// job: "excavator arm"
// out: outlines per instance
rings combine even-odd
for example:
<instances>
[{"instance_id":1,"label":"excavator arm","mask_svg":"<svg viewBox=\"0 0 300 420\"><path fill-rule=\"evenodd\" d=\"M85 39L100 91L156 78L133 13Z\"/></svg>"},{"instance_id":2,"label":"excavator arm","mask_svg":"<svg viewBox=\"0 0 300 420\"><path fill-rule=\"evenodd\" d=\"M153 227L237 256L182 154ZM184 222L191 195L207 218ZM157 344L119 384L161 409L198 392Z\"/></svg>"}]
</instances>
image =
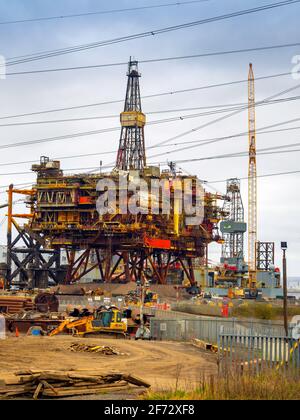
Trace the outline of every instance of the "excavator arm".
<instances>
[{"instance_id":1,"label":"excavator arm","mask_svg":"<svg viewBox=\"0 0 300 420\"><path fill-rule=\"evenodd\" d=\"M67 326L66 324L65 328L70 329L77 328L77 327L86 325L89 321L90 322L94 320L94 317L92 316L88 317L85 317L81 319L67 323Z\"/></svg>"},{"instance_id":2,"label":"excavator arm","mask_svg":"<svg viewBox=\"0 0 300 420\"><path fill-rule=\"evenodd\" d=\"M51 331L48 335L50 337L54 336L62 332L68 324L70 321L71 320L66 320L64 321L56 328Z\"/></svg>"},{"instance_id":3,"label":"excavator arm","mask_svg":"<svg viewBox=\"0 0 300 420\"><path fill-rule=\"evenodd\" d=\"M72 329L77 327L86 325L88 322L93 320L94 318L92 315L91 317L87 317L79 319L73 320L68 319L62 322L58 327L51 331L48 335L51 337L56 335L62 332L66 329Z\"/></svg>"}]
</instances>

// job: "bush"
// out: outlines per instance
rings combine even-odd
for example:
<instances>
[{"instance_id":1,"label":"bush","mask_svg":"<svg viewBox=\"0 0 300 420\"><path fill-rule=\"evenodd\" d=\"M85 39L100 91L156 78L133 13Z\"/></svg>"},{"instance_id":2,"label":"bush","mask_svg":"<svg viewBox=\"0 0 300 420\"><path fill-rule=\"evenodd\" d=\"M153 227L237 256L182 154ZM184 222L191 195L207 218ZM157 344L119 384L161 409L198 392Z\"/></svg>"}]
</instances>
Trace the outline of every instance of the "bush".
<instances>
[{"instance_id":1,"label":"bush","mask_svg":"<svg viewBox=\"0 0 300 420\"><path fill-rule=\"evenodd\" d=\"M195 385L194 389L168 390L160 392L153 392L149 391L143 398L149 400L300 400L300 382L299 377L285 376L278 372L270 372L254 376L247 375L229 375L225 377L214 377L203 379L200 383Z\"/></svg>"},{"instance_id":2,"label":"bush","mask_svg":"<svg viewBox=\"0 0 300 420\"><path fill-rule=\"evenodd\" d=\"M244 303L239 306L234 308L232 314L235 317L253 318L266 320L283 319L283 307L264 303ZM300 315L300 307L293 306L288 308L288 314L290 318L296 315Z\"/></svg>"}]
</instances>

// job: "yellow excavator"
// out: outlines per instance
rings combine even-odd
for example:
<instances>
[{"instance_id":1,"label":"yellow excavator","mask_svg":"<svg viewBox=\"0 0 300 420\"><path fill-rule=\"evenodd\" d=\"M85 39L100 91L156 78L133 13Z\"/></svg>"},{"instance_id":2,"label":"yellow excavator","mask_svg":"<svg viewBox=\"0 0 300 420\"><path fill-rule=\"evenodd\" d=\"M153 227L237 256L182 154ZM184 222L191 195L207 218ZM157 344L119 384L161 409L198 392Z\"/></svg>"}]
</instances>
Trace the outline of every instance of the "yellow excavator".
<instances>
[{"instance_id":1,"label":"yellow excavator","mask_svg":"<svg viewBox=\"0 0 300 420\"><path fill-rule=\"evenodd\" d=\"M51 337L56 335L62 332L67 330L72 332L74 336L80 336L84 337L88 335L97 334L111 334L117 336L121 336L126 337L127 329L127 323L123 321L122 314L117 308L113 307L107 309L102 309L95 311L94 315L88 316L78 319L67 319L61 323L58 327L51 331L48 335Z\"/></svg>"}]
</instances>

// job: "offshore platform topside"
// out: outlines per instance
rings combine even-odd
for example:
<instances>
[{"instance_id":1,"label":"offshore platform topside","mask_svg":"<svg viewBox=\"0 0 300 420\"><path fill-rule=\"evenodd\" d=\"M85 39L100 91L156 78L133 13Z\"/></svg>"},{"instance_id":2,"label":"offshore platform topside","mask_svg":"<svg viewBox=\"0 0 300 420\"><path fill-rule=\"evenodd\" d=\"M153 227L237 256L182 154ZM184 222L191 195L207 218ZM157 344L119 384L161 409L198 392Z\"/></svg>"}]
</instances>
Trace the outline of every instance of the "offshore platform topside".
<instances>
[{"instance_id":1,"label":"offshore platform topside","mask_svg":"<svg viewBox=\"0 0 300 420\"><path fill-rule=\"evenodd\" d=\"M198 187L200 182L196 176L186 176L177 172L175 165L170 165L170 169L162 171L160 167L147 166L144 129L146 124L146 117L142 110L138 66L137 61L130 61L124 111L121 114L121 130L120 143L115 167L111 172L103 173L100 167L97 173L90 174L65 175L59 161L53 161L46 157L41 158L40 164L33 165L32 169L37 175L37 182L30 191L19 191L10 186L10 196L11 202L14 193L28 195L27 203L31 210L28 221L22 228L15 219L21 215L9 214L9 227L8 244L10 255L8 267L8 279L10 283L17 274L21 274L24 280L28 279L28 263L31 271L47 270L49 274L56 282L72 283L78 281L97 268L101 276L100 281L138 281L144 276L150 278L154 283L166 284L169 272L175 266L181 268L192 287L196 284L194 269L197 261L203 263L207 253L207 247L212 241L222 242L218 229L219 222L225 218L223 207L218 205L218 200L227 199L219 194L209 193ZM185 204L186 196L177 192L185 190L185 185L189 185L188 196L193 207L200 200L202 204L201 220L197 223L186 213ZM11 233L13 228L17 228L19 237L29 244L28 251L23 261L18 260L16 242L12 240ZM159 185L159 195L154 198L150 195L145 198L141 191L141 181L151 190L152 184ZM62 269L59 258L63 249L67 256L67 265ZM137 201L132 191L127 186L131 184L136 185L140 193ZM134 202L138 211L133 212L123 210ZM107 212L99 213L99 202L104 203ZM18 269L12 272L12 262L16 263ZM115 199L115 204L108 201L111 194ZM48 252L52 253L50 259L42 255ZM99 189L99 184L107 186Z\"/></svg>"}]
</instances>

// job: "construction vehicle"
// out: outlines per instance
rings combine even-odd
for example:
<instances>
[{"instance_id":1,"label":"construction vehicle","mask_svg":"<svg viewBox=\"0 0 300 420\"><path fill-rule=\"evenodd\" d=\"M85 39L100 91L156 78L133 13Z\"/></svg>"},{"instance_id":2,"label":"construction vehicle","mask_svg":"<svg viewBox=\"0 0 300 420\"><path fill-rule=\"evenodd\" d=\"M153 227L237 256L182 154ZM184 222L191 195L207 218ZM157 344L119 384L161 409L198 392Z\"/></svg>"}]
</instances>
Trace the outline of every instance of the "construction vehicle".
<instances>
[{"instance_id":1,"label":"construction vehicle","mask_svg":"<svg viewBox=\"0 0 300 420\"><path fill-rule=\"evenodd\" d=\"M126 306L139 306L142 304L141 303L138 290L136 290L128 293L125 297L125 302ZM144 300L144 306L147 307L154 307L157 305L159 297L157 293L155 293L149 290L146 290Z\"/></svg>"},{"instance_id":2,"label":"construction vehicle","mask_svg":"<svg viewBox=\"0 0 300 420\"><path fill-rule=\"evenodd\" d=\"M108 308L101 308L95 311L93 315L85 317L78 319L67 319L63 322L55 329L50 332L48 336L53 336L67 330L72 332L74 336L80 336L84 337L88 335L97 334L112 334L118 336L126 336L127 329L127 325L124 321L122 317L122 313L118 309L114 307Z\"/></svg>"},{"instance_id":3,"label":"construction vehicle","mask_svg":"<svg viewBox=\"0 0 300 420\"><path fill-rule=\"evenodd\" d=\"M228 291L228 298L231 299L244 299L245 297L244 289L239 287L235 287L233 288L229 288Z\"/></svg>"},{"instance_id":4,"label":"construction vehicle","mask_svg":"<svg viewBox=\"0 0 300 420\"><path fill-rule=\"evenodd\" d=\"M258 300L262 299L263 295L262 289L258 289L257 287L253 288L255 287L251 288L245 288L244 291L244 295L246 300Z\"/></svg>"}]
</instances>

